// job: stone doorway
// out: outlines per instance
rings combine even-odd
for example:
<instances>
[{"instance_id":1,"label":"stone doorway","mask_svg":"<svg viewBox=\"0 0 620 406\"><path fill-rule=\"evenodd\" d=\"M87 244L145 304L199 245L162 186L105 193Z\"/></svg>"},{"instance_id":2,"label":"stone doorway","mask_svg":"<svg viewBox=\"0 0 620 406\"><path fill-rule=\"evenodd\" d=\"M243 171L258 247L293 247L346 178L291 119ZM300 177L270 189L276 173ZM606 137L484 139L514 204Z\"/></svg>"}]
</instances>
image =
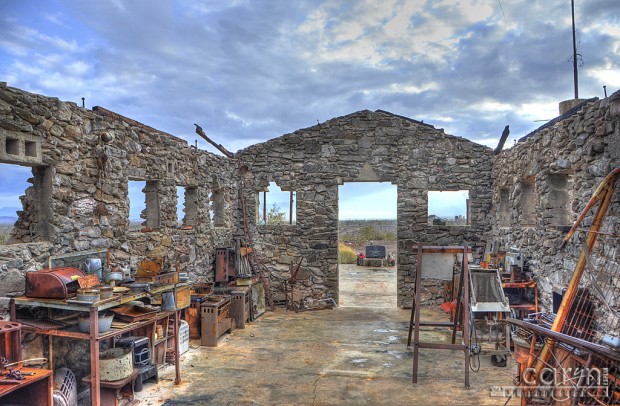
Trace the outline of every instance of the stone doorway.
<instances>
[{"instance_id":1,"label":"stone doorway","mask_svg":"<svg viewBox=\"0 0 620 406\"><path fill-rule=\"evenodd\" d=\"M339 307L349 307L397 308L397 230L396 223L397 199L397 187L387 182L353 182L344 184L339 187L339 227L338 231L339 263L338 267ZM357 255L364 252L367 245L385 246L386 260L368 260L358 266ZM388 259L393 257L393 262Z\"/></svg>"}]
</instances>

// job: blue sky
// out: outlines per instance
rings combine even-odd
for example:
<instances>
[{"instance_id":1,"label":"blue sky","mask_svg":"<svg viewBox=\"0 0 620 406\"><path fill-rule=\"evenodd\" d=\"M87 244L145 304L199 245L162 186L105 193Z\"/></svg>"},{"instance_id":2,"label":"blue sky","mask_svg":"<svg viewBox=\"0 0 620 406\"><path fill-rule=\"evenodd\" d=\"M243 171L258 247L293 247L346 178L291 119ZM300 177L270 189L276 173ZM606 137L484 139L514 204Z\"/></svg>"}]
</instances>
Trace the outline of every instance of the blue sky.
<instances>
[{"instance_id":1,"label":"blue sky","mask_svg":"<svg viewBox=\"0 0 620 406\"><path fill-rule=\"evenodd\" d=\"M0 80L18 88L78 103L85 97L87 107L102 106L195 143L194 123L199 123L209 136L232 151L336 117L364 109L382 109L429 123L452 134L494 147L506 123L512 128L508 145L557 115L558 102L573 97L572 54L570 0L538 1L478 0L289 1L233 0L229 1L165 0L101 0L96 2L76 0L0 0ZM603 97L603 84L610 94L620 88L620 0L576 0L578 51L580 55L580 97ZM24 188L11 182L23 175L17 174L0 186L0 208L6 195L15 200ZM198 138L199 147L215 152L211 147Z\"/></svg>"},{"instance_id":2,"label":"blue sky","mask_svg":"<svg viewBox=\"0 0 620 406\"><path fill-rule=\"evenodd\" d=\"M370 182L350 182L339 186L339 220L366 219L396 219L397 215L397 186L390 183L384 182L368 183Z\"/></svg>"}]
</instances>

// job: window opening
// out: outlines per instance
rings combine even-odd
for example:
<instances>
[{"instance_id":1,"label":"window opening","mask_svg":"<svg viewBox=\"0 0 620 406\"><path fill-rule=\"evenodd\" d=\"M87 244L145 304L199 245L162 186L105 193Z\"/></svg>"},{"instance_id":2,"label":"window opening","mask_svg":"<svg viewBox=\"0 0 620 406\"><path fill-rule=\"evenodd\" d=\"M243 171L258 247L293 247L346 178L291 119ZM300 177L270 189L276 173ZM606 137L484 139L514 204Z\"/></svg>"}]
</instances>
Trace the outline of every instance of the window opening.
<instances>
[{"instance_id":1,"label":"window opening","mask_svg":"<svg viewBox=\"0 0 620 406\"><path fill-rule=\"evenodd\" d=\"M29 167L2 163L0 167L0 245L34 241L39 237L48 237L46 229L47 225L41 225L40 229L27 227L26 224L36 224L45 218L36 219L40 210L43 217L48 216L44 214L46 211L44 205L48 202L51 186L45 187L48 175L44 167L38 170ZM39 188L44 190L35 190L35 185L40 185ZM37 200L37 193L41 196L41 200ZM19 211L23 221L18 222L20 216Z\"/></svg>"},{"instance_id":2,"label":"window opening","mask_svg":"<svg viewBox=\"0 0 620 406\"><path fill-rule=\"evenodd\" d=\"M143 224L143 220L141 216L146 207L145 200L145 196L143 191L146 186L146 181L129 180L128 183L129 213L129 231L141 230Z\"/></svg>"},{"instance_id":3,"label":"window opening","mask_svg":"<svg viewBox=\"0 0 620 406\"><path fill-rule=\"evenodd\" d=\"M296 224L296 191L282 191L278 185L271 181L267 189L258 193L258 206L257 217L259 224L265 225L276 224Z\"/></svg>"},{"instance_id":4,"label":"window opening","mask_svg":"<svg viewBox=\"0 0 620 406\"><path fill-rule=\"evenodd\" d=\"M459 190L457 191L428 191L428 212L427 210L428 225L437 226L465 226L469 224L469 190Z\"/></svg>"}]
</instances>

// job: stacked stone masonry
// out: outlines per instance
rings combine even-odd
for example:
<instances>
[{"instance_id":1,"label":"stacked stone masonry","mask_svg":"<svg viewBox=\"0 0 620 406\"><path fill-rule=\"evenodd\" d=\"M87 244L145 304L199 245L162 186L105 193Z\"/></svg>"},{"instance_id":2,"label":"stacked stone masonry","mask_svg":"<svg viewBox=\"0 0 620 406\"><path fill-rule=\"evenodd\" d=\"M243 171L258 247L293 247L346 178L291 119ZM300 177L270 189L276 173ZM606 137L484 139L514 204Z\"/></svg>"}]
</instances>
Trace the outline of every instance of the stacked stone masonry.
<instances>
[{"instance_id":1,"label":"stacked stone masonry","mask_svg":"<svg viewBox=\"0 0 620 406\"><path fill-rule=\"evenodd\" d=\"M581 104L575 111L521 139L515 146L502 152L494 161L493 203L495 218L491 240L504 249L515 247L524 252L530 271L539 286L542 310L551 310L552 289L567 286L582 248L586 234L579 231L563 249L558 249L567 231L585 207L594 191L606 175L620 166L620 91L601 101L593 99ZM603 262L610 269L620 269L620 252L616 249L620 232L620 190L616 189L613 200L601 231L615 236L599 235L596 250L602 252ZM607 327L619 326L618 320L609 315L599 318L598 332L608 331ZM591 224L594 212L590 211L580 229L588 229ZM620 277L605 283L620 284ZM588 276L582 279L582 286L588 286ZM606 309L600 302L599 309Z\"/></svg>"},{"instance_id":2,"label":"stacked stone masonry","mask_svg":"<svg viewBox=\"0 0 620 406\"><path fill-rule=\"evenodd\" d=\"M617 93L604 100L589 100L581 108L543 127L495 157L491 149L411 119L382 111L359 111L245 149L228 158L190 147L185 141L102 108L87 109L57 99L28 93L1 83L0 88L0 136L4 141L0 162L33 167L32 187L25 190L12 244L0 246L0 295L4 300L23 293L24 273L45 267L48 256L109 247L114 261L135 267L143 258L163 258L189 272L193 281L213 281L215 247L234 246L234 239L250 240L257 257L277 280L287 278L290 263L303 259L298 298L338 298L338 186L348 182L389 182L397 186L398 304L411 304L417 245L472 245L478 250L492 241L497 249L519 248L527 254L529 267L540 286L543 307L548 308L552 285L567 283L580 249L575 243L559 252L557 245L602 178L620 163L620 97ZM428 225L427 195L429 190L469 190L469 217L467 226ZM258 222L258 195L273 181L283 190L296 192L296 223L291 225L263 225ZM146 181L144 222L140 230L130 231L128 181ZM605 226L610 233L620 234L618 197L616 196ZM181 228L176 212L178 186L185 188L186 218Z\"/></svg>"},{"instance_id":3,"label":"stacked stone masonry","mask_svg":"<svg viewBox=\"0 0 620 406\"><path fill-rule=\"evenodd\" d=\"M254 241L265 262L283 280L288 273L289 263L303 257L306 274L301 280L302 296L338 298L338 186L348 182L389 182L397 186L398 304L411 303L417 244L446 245L479 244L482 236L490 231L491 221L492 150L462 138L451 136L429 125L382 111L360 111L247 148L237 154L238 164L247 167L243 180L248 213L257 213L255 191L264 189L273 181L283 190L297 191L297 222L293 225L256 225L256 216L249 216L251 233L258 237ZM466 227L432 226L427 225L427 194L428 190L469 190L470 225Z\"/></svg>"},{"instance_id":4,"label":"stacked stone masonry","mask_svg":"<svg viewBox=\"0 0 620 406\"><path fill-rule=\"evenodd\" d=\"M0 88L0 129L14 138L39 141L42 161L39 165L19 156L2 155L2 162L33 166L33 176L29 181L33 184L22 197L23 209L16 224L12 244L0 246L0 277L4 282L0 290L0 296L4 298L23 294L25 272L46 268L48 256L89 250L110 248L112 261L135 268L145 258L162 259L188 272L193 280L212 280L214 250L216 246L228 246L231 242L233 223L233 208L236 203L236 180L230 175L235 167L233 161L188 146L185 141L101 108L89 110L56 99L28 93L2 84ZM143 223L144 232L129 230L128 180L147 181L147 195L154 197L158 205L157 224ZM181 229L177 217L177 186L195 188L194 224L191 229ZM215 227L210 220L212 191L217 191L223 196L224 206L220 227Z\"/></svg>"}]
</instances>

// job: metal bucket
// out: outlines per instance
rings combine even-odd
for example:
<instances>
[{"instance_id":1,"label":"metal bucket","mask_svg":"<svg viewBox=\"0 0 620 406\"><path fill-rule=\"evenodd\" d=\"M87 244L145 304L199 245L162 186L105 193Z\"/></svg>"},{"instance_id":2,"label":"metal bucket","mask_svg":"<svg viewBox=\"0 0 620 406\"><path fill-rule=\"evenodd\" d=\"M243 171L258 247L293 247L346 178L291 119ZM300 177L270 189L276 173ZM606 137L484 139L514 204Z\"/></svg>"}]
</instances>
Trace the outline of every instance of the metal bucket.
<instances>
[{"instance_id":1,"label":"metal bucket","mask_svg":"<svg viewBox=\"0 0 620 406\"><path fill-rule=\"evenodd\" d=\"M176 310L176 308L175 297L174 292L163 292L162 295L162 303L161 310L164 311L172 311Z\"/></svg>"},{"instance_id":2,"label":"metal bucket","mask_svg":"<svg viewBox=\"0 0 620 406\"><path fill-rule=\"evenodd\" d=\"M133 369L133 352L131 348L112 348L104 351L100 354L100 380L108 382L121 380L131 376Z\"/></svg>"}]
</instances>

